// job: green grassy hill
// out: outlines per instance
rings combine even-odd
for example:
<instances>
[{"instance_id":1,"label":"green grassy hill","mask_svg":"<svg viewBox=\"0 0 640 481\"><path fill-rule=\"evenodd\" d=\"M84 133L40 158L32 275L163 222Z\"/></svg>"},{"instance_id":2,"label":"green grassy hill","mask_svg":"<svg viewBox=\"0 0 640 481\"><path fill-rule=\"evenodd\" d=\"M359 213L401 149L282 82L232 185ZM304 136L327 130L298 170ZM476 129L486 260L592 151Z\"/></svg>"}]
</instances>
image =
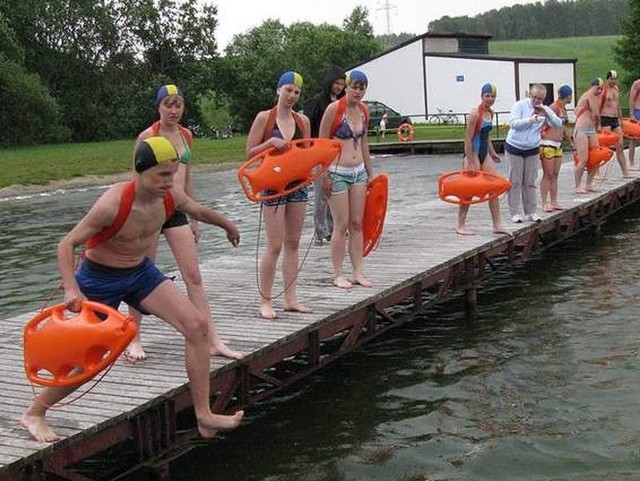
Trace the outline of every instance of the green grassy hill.
<instances>
[{"instance_id":1,"label":"green grassy hill","mask_svg":"<svg viewBox=\"0 0 640 481\"><path fill-rule=\"evenodd\" d=\"M546 39L511 41L491 41L489 45L490 55L505 55L541 57L576 58L577 82L578 94L584 92L588 87L590 80L595 77L605 77L607 71L612 69L617 70L620 76L624 78L624 73L619 65L614 61L613 48L619 36L600 36L598 37L577 37L553 39ZM624 89L622 95L626 95Z\"/></svg>"}]
</instances>

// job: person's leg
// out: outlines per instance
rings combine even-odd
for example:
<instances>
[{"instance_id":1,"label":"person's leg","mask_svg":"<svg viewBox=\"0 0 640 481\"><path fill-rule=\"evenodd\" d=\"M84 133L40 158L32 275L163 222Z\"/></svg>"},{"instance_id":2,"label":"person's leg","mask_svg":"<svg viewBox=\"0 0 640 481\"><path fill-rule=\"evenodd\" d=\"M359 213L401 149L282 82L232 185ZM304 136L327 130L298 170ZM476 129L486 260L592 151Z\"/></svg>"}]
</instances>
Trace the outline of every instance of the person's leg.
<instances>
[{"instance_id":1,"label":"person's leg","mask_svg":"<svg viewBox=\"0 0 640 481\"><path fill-rule=\"evenodd\" d=\"M632 170L637 170L637 167L635 163L635 157L636 139L630 137L629 142L628 150L629 162L629 169Z\"/></svg>"},{"instance_id":2,"label":"person's leg","mask_svg":"<svg viewBox=\"0 0 640 481\"><path fill-rule=\"evenodd\" d=\"M366 184L356 184L351 187L348 192L349 204L349 216L348 227L349 235L348 246L350 258L353 269L353 274L354 282L365 287L371 287L372 283L363 275L363 240L362 221L365 209L367 186Z\"/></svg>"},{"instance_id":3,"label":"person's leg","mask_svg":"<svg viewBox=\"0 0 640 481\"><path fill-rule=\"evenodd\" d=\"M582 187L582 177L586 167L588 159L589 137L583 132L574 132L575 153L577 156L578 161L574 167L574 180L576 193L582 194L587 192L585 188Z\"/></svg>"},{"instance_id":4,"label":"person's leg","mask_svg":"<svg viewBox=\"0 0 640 481\"><path fill-rule=\"evenodd\" d=\"M510 235L511 231L504 226L501 219L500 200L496 198L488 202L493 224L493 232L497 234L506 234ZM494 161L488 156L481 166L481 169L494 174L499 175L495 167Z\"/></svg>"},{"instance_id":5,"label":"person's leg","mask_svg":"<svg viewBox=\"0 0 640 481\"><path fill-rule=\"evenodd\" d=\"M325 179L325 175L323 175L314 180L314 231L316 240L322 243L323 240L330 236L331 232L327 223L327 216L328 206L326 196L325 196L323 187Z\"/></svg>"},{"instance_id":6,"label":"person's leg","mask_svg":"<svg viewBox=\"0 0 640 481\"><path fill-rule=\"evenodd\" d=\"M524 160L521 156L513 155L508 152L505 152L505 157L509 165L509 179L512 185L512 186L507 195L509 208L511 217L522 214L522 193L524 169Z\"/></svg>"},{"instance_id":7,"label":"person's leg","mask_svg":"<svg viewBox=\"0 0 640 481\"><path fill-rule=\"evenodd\" d=\"M348 227L349 217L349 198L346 191L345 192L333 193L329 200L329 205L331 210L334 226L331 241L331 258L333 269L334 283L337 287L350 289L353 285L345 278L343 270L343 265L346 248L346 235Z\"/></svg>"},{"instance_id":8,"label":"person's leg","mask_svg":"<svg viewBox=\"0 0 640 481\"><path fill-rule=\"evenodd\" d=\"M300 303L297 298L296 289L297 279L299 272L299 246L304 222L306 207L306 202L288 202L285 208L285 217L284 226L285 232L283 246L283 273L284 295L284 310L297 312L308 313L312 312L312 309Z\"/></svg>"},{"instance_id":9,"label":"person's leg","mask_svg":"<svg viewBox=\"0 0 640 481\"><path fill-rule=\"evenodd\" d=\"M559 174L562 164L562 157L555 157L553 160L553 166L549 185L550 203L552 209L557 210L563 210L564 208L559 205L558 200L558 184Z\"/></svg>"},{"instance_id":10,"label":"person's leg","mask_svg":"<svg viewBox=\"0 0 640 481\"><path fill-rule=\"evenodd\" d=\"M285 221L285 205L281 204L274 206L262 206L267 241L267 245L261 259L259 270L260 285L259 287L261 299L260 315L267 319L274 319L278 316L273 308L272 299L272 291L277 267L277 263L284 239Z\"/></svg>"},{"instance_id":11,"label":"person's leg","mask_svg":"<svg viewBox=\"0 0 640 481\"><path fill-rule=\"evenodd\" d=\"M212 317L210 304L203 284L197 256L197 247L191 227L187 224L176 227L165 229L164 234L176 260L179 269L186 286L188 296L191 301L209 321L209 349L211 355L219 355L235 359L243 358L243 353L231 350L218 336Z\"/></svg>"},{"instance_id":12,"label":"person's leg","mask_svg":"<svg viewBox=\"0 0 640 481\"><path fill-rule=\"evenodd\" d=\"M623 148L623 139L622 130L619 126L612 130L619 136L619 140L615 147L615 152L616 158L620 167L624 178L630 178L635 176L630 175L627 168Z\"/></svg>"},{"instance_id":13,"label":"person's leg","mask_svg":"<svg viewBox=\"0 0 640 481\"><path fill-rule=\"evenodd\" d=\"M548 200L552 187L551 187L555 162L555 158L549 158L542 155L540 161L542 169L542 178L540 182L541 201L544 213L553 211L552 202Z\"/></svg>"},{"instance_id":14,"label":"person's leg","mask_svg":"<svg viewBox=\"0 0 640 481\"><path fill-rule=\"evenodd\" d=\"M156 287L141 303L142 307L170 324L183 334L185 341L185 355L186 369L190 384L190 389L199 431L203 437L210 438L214 436L217 430L226 430L233 429L238 426L244 414L243 410L231 415L218 415L211 412L209 401L210 391L210 360L208 335L210 324L207 318L178 288L173 282L165 281Z\"/></svg>"},{"instance_id":15,"label":"person's leg","mask_svg":"<svg viewBox=\"0 0 640 481\"><path fill-rule=\"evenodd\" d=\"M142 314L136 309L130 306L128 306L129 315L133 318L138 328L135 336L123 353L126 360L133 363L147 359L147 355L143 348L141 338L141 332ZM151 247L147 253L147 257L152 260L155 260L157 252L158 242L158 238L156 241Z\"/></svg>"},{"instance_id":16,"label":"person's leg","mask_svg":"<svg viewBox=\"0 0 640 481\"><path fill-rule=\"evenodd\" d=\"M587 168L587 172L586 191L589 192L597 192L598 190L593 185L593 181L595 176L597 172L597 168L590 171ZM587 150L597 148L599 144L596 134L588 137Z\"/></svg>"},{"instance_id":17,"label":"person's leg","mask_svg":"<svg viewBox=\"0 0 640 481\"><path fill-rule=\"evenodd\" d=\"M467 204L460 204L458 211L458 224L456 230L457 233L461 235L474 235L474 232L467 229L466 224L466 220L470 206Z\"/></svg>"},{"instance_id":18,"label":"person's leg","mask_svg":"<svg viewBox=\"0 0 640 481\"><path fill-rule=\"evenodd\" d=\"M525 215L531 216L531 215L536 214L537 206L537 185L536 183L538 175L539 165L539 155L535 155L529 156L524 159L523 186L523 206Z\"/></svg>"},{"instance_id":19,"label":"person's leg","mask_svg":"<svg viewBox=\"0 0 640 481\"><path fill-rule=\"evenodd\" d=\"M60 436L56 434L48 424L45 417L48 408L55 405L67 396L76 390L79 386L63 388L46 388L34 399L29 407L23 414L20 420L21 424L37 442L53 442L59 440Z\"/></svg>"}]
</instances>

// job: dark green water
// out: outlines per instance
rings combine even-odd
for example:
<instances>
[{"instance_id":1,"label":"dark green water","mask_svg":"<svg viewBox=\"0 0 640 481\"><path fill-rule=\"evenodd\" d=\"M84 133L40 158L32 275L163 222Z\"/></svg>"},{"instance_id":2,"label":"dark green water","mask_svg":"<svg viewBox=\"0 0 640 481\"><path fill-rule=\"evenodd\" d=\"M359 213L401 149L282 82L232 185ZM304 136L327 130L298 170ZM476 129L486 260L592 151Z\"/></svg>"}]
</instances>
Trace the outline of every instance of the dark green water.
<instances>
[{"instance_id":1,"label":"dark green water","mask_svg":"<svg viewBox=\"0 0 640 481\"><path fill-rule=\"evenodd\" d=\"M640 427L637 404L640 394L640 330L638 301L640 293L640 209L635 209L609 222L601 239L585 236L546 253L509 274L491 280L479 293L479 305L474 321L466 318L460 301L447 304L348 357L288 394L250 409L250 417L239 430L210 445L204 444L172 465L172 481L303 481L538 480L640 480Z\"/></svg>"},{"instance_id":2,"label":"dark green water","mask_svg":"<svg viewBox=\"0 0 640 481\"><path fill-rule=\"evenodd\" d=\"M547 252L510 273L490 280L479 292L479 305L473 321L466 318L460 301L449 303L357 351L281 396L249 408L247 421L237 430L209 444L199 443L190 454L172 463L171 481L401 481L468 480L623 481L640 479L640 428L637 405L640 398L639 325L640 207L634 207L608 221L600 238L583 236ZM1 201L4 228L0 233L2 275L0 279L0 313L2 318L38 308L58 282L54 249L60 237L78 220L101 191L92 190ZM198 176L198 182L224 212L248 225L256 225L257 217L248 216L246 203L238 203L238 189L232 173ZM212 228L204 227L200 259L215 259L217 249L226 249L226 239ZM163 247L158 262L164 269L173 269L172 258ZM400 160L387 161L387 168L401 168ZM445 169L433 162L431 177ZM126 481L145 480L140 472ZM250 247L255 240L248 236L244 239Z\"/></svg>"}]
</instances>

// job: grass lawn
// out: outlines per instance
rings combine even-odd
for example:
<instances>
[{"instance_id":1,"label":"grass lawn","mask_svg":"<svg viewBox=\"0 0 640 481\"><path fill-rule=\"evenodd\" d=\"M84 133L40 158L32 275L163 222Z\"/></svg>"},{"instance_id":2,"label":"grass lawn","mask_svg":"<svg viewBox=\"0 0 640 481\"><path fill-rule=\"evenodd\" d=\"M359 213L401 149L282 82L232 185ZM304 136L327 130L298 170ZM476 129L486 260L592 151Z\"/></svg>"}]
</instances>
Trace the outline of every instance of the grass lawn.
<instances>
[{"instance_id":1,"label":"grass lawn","mask_svg":"<svg viewBox=\"0 0 640 481\"><path fill-rule=\"evenodd\" d=\"M80 143L0 149L0 164L3 174L0 178L0 188L21 184L33 184L40 185L55 181L71 179L88 175L106 175L125 172L130 169L134 139L93 143ZM612 48L619 37L613 36L490 42L490 54L544 57L577 58L577 84L579 93L586 89L591 78L597 76L604 77L609 69L622 70L613 60ZM194 146L195 164L215 164L236 163L244 161L246 136L240 136L230 139L221 140L205 139L196 139ZM415 125L414 140L434 140L463 138L464 125L424 125ZM396 141L395 132L388 132L385 141ZM380 141L372 134L369 138L370 144ZM623 91L623 98L629 94Z\"/></svg>"}]
</instances>

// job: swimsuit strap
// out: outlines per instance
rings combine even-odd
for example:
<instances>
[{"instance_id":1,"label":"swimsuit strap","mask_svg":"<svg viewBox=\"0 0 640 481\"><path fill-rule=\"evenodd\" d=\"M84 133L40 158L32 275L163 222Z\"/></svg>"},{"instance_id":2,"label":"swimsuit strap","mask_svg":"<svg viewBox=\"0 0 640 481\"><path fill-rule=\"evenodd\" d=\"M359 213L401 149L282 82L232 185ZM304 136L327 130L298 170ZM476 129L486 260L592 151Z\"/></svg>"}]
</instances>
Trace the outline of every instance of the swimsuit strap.
<instances>
[{"instance_id":1,"label":"swimsuit strap","mask_svg":"<svg viewBox=\"0 0 640 481\"><path fill-rule=\"evenodd\" d=\"M335 133L339 128L343 118L346 112L347 102L346 96L342 96L338 101L338 104L335 117L330 131L330 137L334 137ZM362 102L358 102L358 106L364 116L364 132L368 128L369 116L369 112L367 107Z\"/></svg>"},{"instance_id":2,"label":"swimsuit strap","mask_svg":"<svg viewBox=\"0 0 640 481\"><path fill-rule=\"evenodd\" d=\"M478 115L474 128L474 135L478 133L481 129L485 111L482 103L477 107ZM492 121L494 115L494 111L490 108L489 107L488 111L491 115L491 119Z\"/></svg>"},{"instance_id":3,"label":"swimsuit strap","mask_svg":"<svg viewBox=\"0 0 640 481\"><path fill-rule=\"evenodd\" d=\"M177 124L182 137L187 143L189 147L192 147L193 142L193 138L191 132L180 124ZM151 129L153 136L160 136L160 121L158 120L151 125Z\"/></svg>"},{"instance_id":4,"label":"swimsuit strap","mask_svg":"<svg viewBox=\"0 0 640 481\"><path fill-rule=\"evenodd\" d=\"M121 196L117 215L113 223L88 239L85 244L86 249L94 248L103 243L109 240L113 237L120 231L127 219L131 211L135 195L135 181L130 181L124 185ZM170 190L164 197L165 217L165 221L169 219L175 211L175 205L172 193Z\"/></svg>"},{"instance_id":5,"label":"swimsuit strap","mask_svg":"<svg viewBox=\"0 0 640 481\"><path fill-rule=\"evenodd\" d=\"M276 126L277 114L277 107L275 106L269 111L269 115L263 133L263 137L262 142L266 142L270 138L272 137L272 132ZM304 132L304 123L302 118L298 113L291 111L296 125L300 132Z\"/></svg>"}]
</instances>

